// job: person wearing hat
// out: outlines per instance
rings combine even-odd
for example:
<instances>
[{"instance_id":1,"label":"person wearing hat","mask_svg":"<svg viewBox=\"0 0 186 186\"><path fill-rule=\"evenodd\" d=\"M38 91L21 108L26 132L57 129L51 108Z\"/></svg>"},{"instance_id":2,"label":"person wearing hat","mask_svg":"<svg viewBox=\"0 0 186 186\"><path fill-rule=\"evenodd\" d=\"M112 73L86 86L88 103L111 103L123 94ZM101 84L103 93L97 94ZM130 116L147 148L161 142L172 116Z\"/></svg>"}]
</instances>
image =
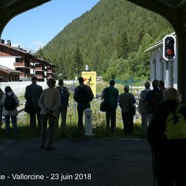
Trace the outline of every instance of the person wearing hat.
<instances>
[{"instance_id":1,"label":"person wearing hat","mask_svg":"<svg viewBox=\"0 0 186 186\"><path fill-rule=\"evenodd\" d=\"M127 135L131 135L133 132L133 115L135 115L135 108L134 104L136 103L136 100L133 94L131 93L129 93L129 87L130 86L126 85L124 87L124 93L120 94L119 99L119 105L121 109L122 118L124 126L124 133ZM133 108L133 111L131 112L132 109L129 108Z\"/></svg>"},{"instance_id":2,"label":"person wearing hat","mask_svg":"<svg viewBox=\"0 0 186 186\"><path fill-rule=\"evenodd\" d=\"M59 92L61 97L61 107L59 109L58 116L57 114L56 121L56 126L60 126L58 125L58 121L61 113L61 135L63 136L67 135L65 133L66 128L66 124L67 110L69 99L70 94L68 88L64 86L64 82L63 79L61 79L58 81L58 85L60 85L56 88Z\"/></svg>"},{"instance_id":3,"label":"person wearing hat","mask_svg":"<svg viewBox=\"0 0 186 186\"><path fill-rule=\"evenodd\" d=\"M38 104L38 101L42 92L43 92L43 90L42 86L38 85L37 84L37 78L38 77L34 76L32 78L32 84L30 84L30 85L26 87L25 94L25 99L31 101L33 106L32 112L30 114L30 128L35 129L36 129L36 116L37 118L37 119L39 131L40 133L41 127L41 121L40 112L40 108Z\"/></svg>"}]
</instances>

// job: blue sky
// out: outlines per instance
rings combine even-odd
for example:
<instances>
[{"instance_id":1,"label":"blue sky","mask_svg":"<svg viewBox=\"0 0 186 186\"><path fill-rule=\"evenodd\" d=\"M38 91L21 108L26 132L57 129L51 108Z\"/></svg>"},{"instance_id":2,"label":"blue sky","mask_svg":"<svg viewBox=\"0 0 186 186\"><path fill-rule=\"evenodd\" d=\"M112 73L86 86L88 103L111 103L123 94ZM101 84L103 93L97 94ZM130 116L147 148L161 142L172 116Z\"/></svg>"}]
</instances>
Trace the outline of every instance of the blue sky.
<instances>
[{"instance_id":1,"label":"blue sky","mask_svg":"<svg viewBox=\"0 0 186 186\"><path fill-rule=\"evenodd\" d=\"M5 44L7 40L11 40L12 45L19 45L23 48L27 48L30 50L36 50L45 45L59 33L67 25L75 19L80 16L87 11L89 11L93 6L97 4L99 0L53 0L40 6L30 10L15 17L7 24L2 33L1 38L5 40Z\"/></svg>"}]
</instances>

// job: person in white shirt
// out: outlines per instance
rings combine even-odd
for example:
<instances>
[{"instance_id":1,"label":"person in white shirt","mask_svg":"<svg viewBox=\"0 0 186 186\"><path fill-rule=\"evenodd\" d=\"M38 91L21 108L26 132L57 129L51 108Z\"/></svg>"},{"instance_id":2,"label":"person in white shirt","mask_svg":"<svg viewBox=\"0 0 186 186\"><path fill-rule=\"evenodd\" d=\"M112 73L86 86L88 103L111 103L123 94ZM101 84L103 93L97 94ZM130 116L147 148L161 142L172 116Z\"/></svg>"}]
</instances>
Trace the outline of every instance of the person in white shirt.
<instances>
[{"instance_id":1,"label":"person in white shirt","mask_svg":"<svg viewBox=\"0 0 186 186\"><path fill-rule=\"evenodd\" d=\"M58 111L61 105L61 100L59 91L54 88L56 83L55 79L52 78L47 81L48 88L43 91L39 99L39 101L38 103L41 109L40 113L41 115L41 143L40 148L43 150L46 144L46 150L54 150L53 146L52 148L53 141L54 129L55 125L55 121L58 114ZM47 135L47 122L49 122L49 126L48 137Z\"/></svg>"},{"instance_id":2,"label":"person in white shirt","mask_svg":"<svg viewBox=\"0 0 186 186\"><path fill-rule=\"evenodd\" d=\"M130 86L126 85L124 87L124 93L120 94L119 99L119 105L121 109L122 114L122 118L124 126L124 133L127 135L131 135L133 132L133 117L135 114L135 106L136 100L133 94L131 93L129 93L129 87Z\"/></svg>"}]
</instances>

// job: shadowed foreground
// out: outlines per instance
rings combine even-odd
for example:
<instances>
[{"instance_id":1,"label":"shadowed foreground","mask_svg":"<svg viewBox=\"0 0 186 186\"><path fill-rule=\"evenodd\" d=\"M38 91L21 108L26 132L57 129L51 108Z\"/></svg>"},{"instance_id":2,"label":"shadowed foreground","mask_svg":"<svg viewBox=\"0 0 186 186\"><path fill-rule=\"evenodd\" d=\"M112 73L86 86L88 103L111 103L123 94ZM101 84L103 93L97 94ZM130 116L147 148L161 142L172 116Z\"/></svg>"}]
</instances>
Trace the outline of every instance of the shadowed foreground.
<instances>
[{"instance_id":1,"label":"shadowed foreground","mask_svg":"<svg viewBox=\"0 0 186 186\"><path fill-rule=\"evenodd\" d=\"M53 151L39 150L39 139L35 139L23 141L18 141L10 143L4 142L0 143L0 185L7 186L11 185L18 186L32 186L30 185L39 186L61 185L66 186L66 185L97 186L153 186L151 152L148 143L143 140L126 140L120 139L116 140L108 139L97 139L89 138L91 139L59 140L54 141L54 147L57 149ZM16 179L21 177L21 181Z\"/></svg>"}]
</instances>

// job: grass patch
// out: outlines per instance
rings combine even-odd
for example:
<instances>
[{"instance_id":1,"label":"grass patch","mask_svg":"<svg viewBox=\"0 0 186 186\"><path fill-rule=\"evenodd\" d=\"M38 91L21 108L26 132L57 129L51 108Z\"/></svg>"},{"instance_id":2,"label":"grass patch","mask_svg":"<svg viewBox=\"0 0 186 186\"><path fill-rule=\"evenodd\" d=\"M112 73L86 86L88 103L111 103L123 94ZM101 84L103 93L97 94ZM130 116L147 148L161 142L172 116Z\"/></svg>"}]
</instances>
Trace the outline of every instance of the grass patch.
<instances>
[{"instance_id":1,"label":"grass patch","mask_svg":"<svg viewBox=\"0 0 186 186\"><path fill-rule=\"evenodd\" d=\"M92 122L92 131L95 138L109 138L113 139L120 138L129 138L144 139L146 138L146 134L143 130L141 126L141 123L138 121L134 123L134 130L133 134L129 136L124 134L123 123L118 121L115 131L113 132L106 130L106 124L104 118L104 114L101 115L100 112L98 116L93 116L97 118L96 122ZM75 118L70 116L71 120L70 124L68 119L65 135L62 135L65 133L61 133L60 126L56 129L54 138L57 139L61 138L76 139L81 139L85 137L84 132L84 130L79 130L79 129L75 121ZM16 139L22 140L34 138L39 138L40 136L38 129L34 130L29 127L29 119L27 114L26 117L19 120L18 123L18 127ZM9 138L15 138L13 131L12 126L10 126L10 133L8 137ZM5 123L2 127L1 136L2 137L4 133L5 127Z\"/></svg>"},{"instance_id":2,"label":"grass patch","mask_svg":"<svg viewBox=\"0 0 186 186\"><path fill-rule=\"evenodd\" d=\"M134 131L132 135L125 135L124 132L123 128L117 126L114 132L108 131L103 123L103 125L99 125L93 126L92 131L95 138L110 138L114 139L119 138L129 138L144 139L146 138L146 134L145 133L140 125L135 123L134 126ZM21 140L29 139L34 138L39 138L40 136L38 130L34 130L29 127L29 125L24 125L19 122L18 125L18 127L17 136L15 137L11 126L10 131L10 133L8 137L9 138L15 138ZM61 138L76 139L80 139L85 137L84 132L84 130L79 130L79 129L75 123L73 124L67 124L66 131L65 135L63 136L59 127L55 132L55 134L54 138L57 139ZM4 127L2 127L2 134L4 134Z\"/></svg>"}]
</instances>

